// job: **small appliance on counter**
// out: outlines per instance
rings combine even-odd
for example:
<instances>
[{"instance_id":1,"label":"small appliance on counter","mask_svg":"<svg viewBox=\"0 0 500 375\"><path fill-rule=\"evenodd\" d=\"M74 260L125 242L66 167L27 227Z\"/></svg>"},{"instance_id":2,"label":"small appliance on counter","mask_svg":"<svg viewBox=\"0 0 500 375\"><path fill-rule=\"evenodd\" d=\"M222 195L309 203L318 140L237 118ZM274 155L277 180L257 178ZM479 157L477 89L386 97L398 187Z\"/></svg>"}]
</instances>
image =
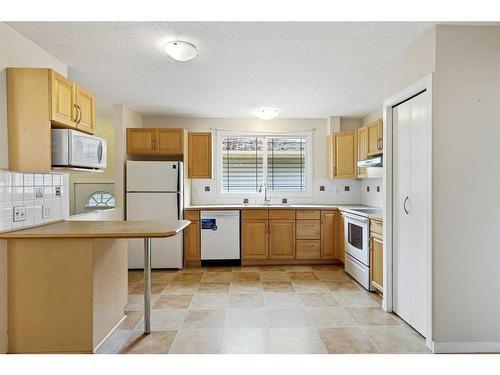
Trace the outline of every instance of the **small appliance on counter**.
<instances>
[{"instance_id":1,"label":"small appliance on counter","mask_svg":"<svg viewBox=\"0 0 500 375\"><path fill-rule=\"evenodd\" d=\"M236 210L224 210L220 211L200 211L201 229L201 262L202 266L219 265L232 265L237 266L241 265L240 248L240 212Z\"/></svg>"},{"instance_id":2,"label":"small appliance on counter","mask_svg":"<svg viewBox=\"0 0 500 375\"><path fill-rule=\"evenodd\" d=\"M81 132L69 129L51 129L51 145L52 167L68 167L99 170L106 168L106 140Z\"/></svg>"}]
</instances>

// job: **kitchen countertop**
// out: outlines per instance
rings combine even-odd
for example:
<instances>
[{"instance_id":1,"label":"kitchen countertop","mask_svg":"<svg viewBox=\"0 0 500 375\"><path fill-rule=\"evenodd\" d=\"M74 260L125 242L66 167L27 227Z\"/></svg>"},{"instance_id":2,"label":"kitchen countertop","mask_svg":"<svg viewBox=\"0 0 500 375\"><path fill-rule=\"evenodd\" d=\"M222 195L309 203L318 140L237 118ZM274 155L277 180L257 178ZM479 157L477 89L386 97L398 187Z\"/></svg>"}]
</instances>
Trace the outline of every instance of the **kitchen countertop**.
<instances>
[{"instance_id":1,"label":"kitchen countertop","mask_svg":"<svg viewBox=\"0 0 500 375\"><path fill-rule=\"evenodd\" d=\"M189 225L191 221L185 220L145 221L74 221L70 220L53 223L31 228L8 232L4 233L0 233L0 239L21 239L36 238L41 239L46 238L50 239L57 238L80 238L82 239L91 238L161 238L174 236Z\"/></svg>"}]
</instances>

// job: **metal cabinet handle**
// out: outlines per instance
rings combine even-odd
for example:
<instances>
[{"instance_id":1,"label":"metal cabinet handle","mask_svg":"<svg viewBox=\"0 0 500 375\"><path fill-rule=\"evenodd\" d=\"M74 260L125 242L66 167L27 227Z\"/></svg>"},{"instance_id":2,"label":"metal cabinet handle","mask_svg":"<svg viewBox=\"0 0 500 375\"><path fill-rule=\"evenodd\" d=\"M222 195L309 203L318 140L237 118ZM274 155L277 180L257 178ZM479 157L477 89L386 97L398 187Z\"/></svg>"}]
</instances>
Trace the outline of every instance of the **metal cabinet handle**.
<instances>
[{"instance_id":1,"label":"metal cabinet handle","mask_svg":"<svg viewBox=\"0 0 500 375\"><path fill-rule=\"evenodd\" d=\"M382 138L379 138L377 141L377 146L378 150L382 150Z\"/></svg>"},{"instance_id":2,"label":"metal cabinet handle","mask_svg":"<svg viewBox=\"0 0 500 375\"><path fill-rule=\"evenodd\" d=\"M79 119L78 116L76 117L78 118L77 121L77 125L81 122L82 118L82 112L80 107L79 106L78 104L77 107L77 111L79 115Z\"/></svg>"},{"instance_id":3,"label":"metal cabinet handle","mask_svg":"<svg viewBox=\"0 0 500 375\"><path fill-rule=\"evenodd\" d=\"M74 104L74 107L76 111L74 122L77 123L79 114L78 109L78 108L77 104Z\"/></svg>"},{"instance_id":4,"label":"metal cabinet handle","mask_svg":"<svg viewBox=\"0 0 500 375\"><path fill-rule=\"evenodd\" d=\"M406 204L409 200L409 198L407 195L404 201L403 206L403 207L406 214L409 214L409 212L407 208L406 209Z\"/></svg>"}]
</instances>

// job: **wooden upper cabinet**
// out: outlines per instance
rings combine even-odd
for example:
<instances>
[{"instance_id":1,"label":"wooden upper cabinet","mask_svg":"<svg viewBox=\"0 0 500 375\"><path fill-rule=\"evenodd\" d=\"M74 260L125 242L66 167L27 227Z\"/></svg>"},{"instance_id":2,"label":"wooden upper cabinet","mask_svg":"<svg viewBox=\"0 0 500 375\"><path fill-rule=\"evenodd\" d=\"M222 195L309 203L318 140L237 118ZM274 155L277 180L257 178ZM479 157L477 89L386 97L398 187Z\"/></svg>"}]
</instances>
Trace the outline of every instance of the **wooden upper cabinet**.
<instances>
[{"instance_id":1,"label":"wooden upper cabinet","mask_svg":"<svg viewBox=\"0 0 500 375\"><path fill-rule=\"evenodd\" d=\"M357 169L356 165L357 159L357 130L353 131L347 131L335 133L328 136L328 169L328 178L356 178L357 174Z\"/></svg>"},{"instance_id":2,"label":"wooden upper cabinet","mask_svg":"<svg viewBox=\"0 0 500 375\"><path fill-rule=\"evenodd\" d=\"M94 99L91 93L86 90L82 87L77 84L75 88L76 105L77 113L76 122L76 126L78 130L93 134L95 131L95 112Z\"/></svg>"},{"instance_id":3,"label":"wooden upper cabinet","mask_svg":"<svg viewBox=\"0 0 500 375\"><path fill-rule=\"evenodd\" d=\"M242 259L268 259L268 220L242 220L241 225L241 247Z\"/></svg>"},{"instance_id":4,"label":"wooden upper cabinet","mask_svg":"<svg viewBox=\"0 0 500 375\"><path fill-rule=\"evenodd\" d=\"M190 132L188 136L188 151L189 155L188 160L188 178L195 179L212 179L212 134L209 132L204 133L198 132Z\"/></svg>"},{"instance_id":5,"label":"wooden upper cabinet","mask_svg":"<svg viewBox=\"0 0 500 375\"><path fill-rule=\"evenodd\" d=\"M269 220L269 259L295 259L295 220Z\"/></svg>"},{"instance_id":6,"label":"wooden upper cabinet","mask_svg":"<svg viewBox=\"0 0 500 375\"><path fill-rule=\"evenodd\" d=\"M60 125L71 127L76 127L77 111L75 93L75 86L73 82L60 74L52 70L49 71L50 103L50 121Z\"/></svg>"},{"instance_id":7,"label":"wooden upper cabinet","mask_svg":"<svg viewBox=\"0 0 500 375\"><path fill-rule=\"evenodd\" d=\"M155 129L141 128L127 128L127 152L131 154L149 154L154 153L154 147Z\"/></svg>"},{"instance_id":8,"label":"wooden upper cabinet","mask_svg":"<svg viewBox=\"0 0 500 375\"><path fill-rule=\"evenodd\" d=\"M322 211L321 214L321 259L336 259L336 211Z\"/></svg>"},{"instance_id":9,"label":"wooden upper cabinet","mask_svg":"<svg viewBox=\"0 0 500 375\"><path fill-rule=\"evenodd\" d=\"M362 160L366 160L368 157L368 126L364 126L357 130L357 159L358 161ZM357 168L357 178L363 178L368 176L367 168Z\"/></svg>"},{"instance_id":10,"label":"wooden upper cabinet","mask_svg":"<svg viewBox=\"0 0 500 375\"><path fill-rule=\"evenodd\" d=\"M182 155L184 151L184 130L182 129L160 128L162 129L156 129L155 142L154 140L155 148L155 153L161 154L172 155Z\"/></svg>"},{"instance_id":11,"label":"wooden upper cabinet","mask_svg":"<svg viewBox=\"0 0 500 375\"><path fill-rule=\"evenodd\" d=\"M367 156L372 156L384 153L383 152L383 119L379 119L367 125L368 133L368 147Z\"/></svg>"}]
</instances>

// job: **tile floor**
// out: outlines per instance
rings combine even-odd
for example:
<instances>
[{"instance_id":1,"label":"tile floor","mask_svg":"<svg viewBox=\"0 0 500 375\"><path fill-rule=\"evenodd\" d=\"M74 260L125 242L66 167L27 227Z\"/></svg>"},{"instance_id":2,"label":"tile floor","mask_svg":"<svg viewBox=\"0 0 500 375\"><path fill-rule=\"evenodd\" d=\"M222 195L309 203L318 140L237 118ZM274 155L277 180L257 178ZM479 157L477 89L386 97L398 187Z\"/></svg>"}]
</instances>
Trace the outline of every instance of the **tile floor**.
<instances>
[{"instance_id":1,"label":"tile floor","mask_svg":"<svg viewBox=\"0 0 500 375\"><path fill-rule=\"evenodd\" d=\"M99 349L98 353L299 353L307 354L340 353L428 353L424 339L400 319L381 310L379 297L362 289L340 266L332 265L307 266L270 266L199 268L185 269L181 271L154 271L152 277L152 335L142 335L143 325L143 272L129 271L129 299L126 308L127 318Z\"/></svg>"}]
</instances>

